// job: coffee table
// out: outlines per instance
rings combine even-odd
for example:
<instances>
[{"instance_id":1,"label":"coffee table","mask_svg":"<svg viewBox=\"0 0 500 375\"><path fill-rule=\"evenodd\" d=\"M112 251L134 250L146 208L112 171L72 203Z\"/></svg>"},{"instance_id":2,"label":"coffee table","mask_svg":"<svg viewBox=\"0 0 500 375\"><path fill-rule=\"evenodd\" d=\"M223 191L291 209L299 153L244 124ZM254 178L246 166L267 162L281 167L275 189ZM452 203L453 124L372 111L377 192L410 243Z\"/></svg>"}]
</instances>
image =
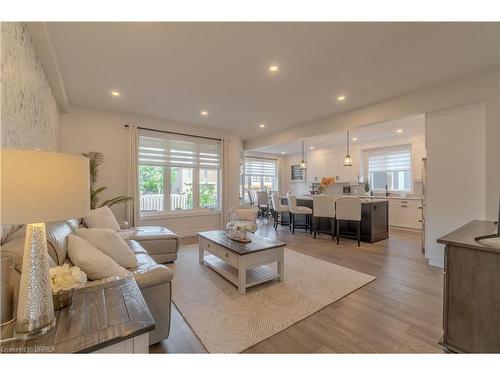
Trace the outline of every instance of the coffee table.
<instances>
[{"instance_id":1,"label":"coffee table","mask_svg":"<svg viewBox=\"0 0 500 375\"><path fill-rule=\"evenodd\" d=\"M206 265L232 283L237 286L241 294L246 294L246 288L272 280L284 281L284 249L286 243L259 236L254 234L249 234L250 243L242 243L232 240L226 236L225 232L221 230L198 232L199 246L199 262ZM270 267L272 263L276 263L276 267ZM205 255L206 250L209 254Z\"/></svg>"}]
</instances>

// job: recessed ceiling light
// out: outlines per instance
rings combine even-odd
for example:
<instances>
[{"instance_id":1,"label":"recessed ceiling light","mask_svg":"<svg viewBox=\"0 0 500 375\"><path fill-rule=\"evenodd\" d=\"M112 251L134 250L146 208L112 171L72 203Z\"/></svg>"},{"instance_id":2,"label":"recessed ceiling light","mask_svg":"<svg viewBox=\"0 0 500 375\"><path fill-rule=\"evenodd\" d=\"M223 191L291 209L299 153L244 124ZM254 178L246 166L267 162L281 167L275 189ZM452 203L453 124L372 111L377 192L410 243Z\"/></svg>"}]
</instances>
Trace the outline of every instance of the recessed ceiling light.
<instances>
[{"instance_id":1,"label":"recessed ceiling light","mask_svg":"<svg viewBox=\"0 0 500 375\"><path fill-rule=\"evenodd\" d=\"M311 150L314 149L314 146L309 146L309 147Z\"/></svg>"},{"instance_id":2,"label":"recessed ceiling light","mask_svg":"<svg viewBox=\"0 0 500 375\"><path fill-rule=\"evenodd\" d=\"M120 95L120 93L118 91L114 90L112 92L111 90L111 95L117 97L121 96Z\"/></svg>"},{"instance_id":3,"label":"recessed ceiling light","mask_svg":"<svg viewBox=\"0 0 500 375\"><path fill-rule=\"evenodd\" d=\"M397 133L402 133L403 131L403 129L397 129Z\"/></svg>"},{"instance_id":4,"label":"recessed ceiling light","mask_svg":"<svg viewBox=\"0 0 500 375\"><path fill-rule=\"evenodd\" d=\"M260 124L259 125L260 128L264 128L267 126L263 123L262 123Z\"/></svg>"},{"instance_id":5,"label":"recessed ceiling light","mask_svg":"<svg viewBox=\"0 0 500 375\"><path fill-rule=\"evenodd\" d=\"M270 65L269 67L269 71L272 72L278 72L279 70L279 69L278 65L272 64L274 65Z\"/></svg>"},{"instance_id":6,"label":"recessed ceiling light","mask_svg":"<svg viewBox=\"0 0 500 375\"><path fill-rule=\"evenodd\" d=\"M353 137L352 140L353 141L357 141L358 138L357 137Z\"/></svg>"},{"instance_id":7,"label":"recessed ceiling light","mask_svg":"<svg viewBox=\"0 0 500 375\"><path fill-rule=\"evenodd\" d=\"M203 116L208 116L208 112L206 111L202 111L199 113Z\"/></svg>"},{"instance_id":8,"label":"recessed ceiling light","mask_svg":"<svg viewBox=\"0 0 500 375\"><path fill-rule=\"evenodd\" d=\"M283 152L282 150L281 154L285 154L284 150Z\"/></svg>"},{"instance_id":9,"label":"recessed ceiling light","mask_svg":"<svg viewBox=\"0 0 500 375\"><path fill-rule=\"evenodd\" d=\"M346 100L346 96L344 95L339 95L341 96L337 96L337 101L341 102Z\"/></svg>"}]
</instances>

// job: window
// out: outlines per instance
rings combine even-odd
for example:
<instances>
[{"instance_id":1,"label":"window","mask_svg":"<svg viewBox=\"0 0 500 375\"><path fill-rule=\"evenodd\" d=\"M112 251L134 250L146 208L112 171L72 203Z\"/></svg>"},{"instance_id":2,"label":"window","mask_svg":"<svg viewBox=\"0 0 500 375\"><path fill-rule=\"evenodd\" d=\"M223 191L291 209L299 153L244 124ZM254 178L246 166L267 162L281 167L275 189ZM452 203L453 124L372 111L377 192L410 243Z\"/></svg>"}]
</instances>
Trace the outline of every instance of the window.
<instances>
[{"instance_id":1,"label":"window","mask_svg":"<svg viewBox=\"0 0 500 375\"><path fill-rule=\"evenodd\" d=\"M141 215L147 216L165 212L185 212L193 210L218 209L220 205L220 167L221 153L220 141L208 139L163 133L141 131L139 135L138 166L138 175Z\"/></svg>"},{"instance_id":2,"label":"window","mask_svg":"<svg viewBox=\"0 0 500 375\"><path fill-rule=\"evenodd\" d=\"M278 189L277 166L277 160L264 158L250 157L245 157L244 170L242 175L241 188L241 193L245 202L249 201L247 190L253 190L257 191L264 190L276 191Z\"/></svg>"},{"instance_id":3,"label":"window","mask_svg":"<svg viewBox=\"0 0 500 375\"><path fill-rule=\"evenodd\" d=\"M411 145L406 145L399 147L393 147L366 151L367 155L367 175L370 186L373 191L380 190L385 190L386 186L389 191L402 192L411 192Z\"/></svg>"}]
</instances>

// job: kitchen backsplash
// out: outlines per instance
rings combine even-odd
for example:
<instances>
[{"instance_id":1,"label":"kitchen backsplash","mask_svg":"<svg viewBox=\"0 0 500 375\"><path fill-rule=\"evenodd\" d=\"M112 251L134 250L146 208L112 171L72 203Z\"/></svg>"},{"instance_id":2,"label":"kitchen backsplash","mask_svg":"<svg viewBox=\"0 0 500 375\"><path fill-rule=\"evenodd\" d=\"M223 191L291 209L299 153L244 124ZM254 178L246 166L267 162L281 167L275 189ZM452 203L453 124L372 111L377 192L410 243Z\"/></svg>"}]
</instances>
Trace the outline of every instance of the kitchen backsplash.
<instances>
[{"instance_id":1,"label":"kitchen backsplash","mask_svg":"<svg viewBox=\"0 0 500 375\"><path fill-rule=\"evenodd\" d=\"M365 195L364 184L362 183L358 184L340 183L335 183L327 188L325 194L335 195L339 195L344 194L342 189L346 186L350 186L351 191L351 195ZM290 190L291 193L297 195L310 194L311 183L301 182L294 182L296 183L291 183ZM422 183L419 181L414 183L414 191L410 194L405 194L408 196L422 196ZM392 193L391 192L391 196L397 196L400 194Z\"/></svg>"}]
</instances>

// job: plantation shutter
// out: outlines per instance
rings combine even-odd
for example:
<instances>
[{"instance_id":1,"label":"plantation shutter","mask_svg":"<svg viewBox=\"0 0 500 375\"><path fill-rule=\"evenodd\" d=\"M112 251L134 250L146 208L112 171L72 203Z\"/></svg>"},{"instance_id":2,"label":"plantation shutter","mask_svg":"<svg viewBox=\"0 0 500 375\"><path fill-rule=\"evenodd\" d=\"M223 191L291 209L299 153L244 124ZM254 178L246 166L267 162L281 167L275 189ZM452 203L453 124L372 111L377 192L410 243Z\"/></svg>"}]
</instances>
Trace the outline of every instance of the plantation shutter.
<instances>
[{"instance_id":1,"label":"plantation shutter","mask_svg":"<svg viewBox=\"0 0 500 375\"><path fill-rule=\"evenodd\" d=\"M260 177L276 177L277 165L276 160L261 159L245 158L245 176L249 176L251 177L255 176Z\"/></svg>"},{"instance_id":2,"label":"plantation shutter","mask_svg":"<svg viewBox=\"0 0 500 375\"><path fill-rule=\"evenodd\" d=\"M405 171L411 169L411 150L409 145L402 147L387 149L380 151L371 151L368 155L368 173L377 172Z\"/></svg>"},{"instance_id":3,"label":"plantation shutter","mask_svg":"<svg viewBox=\"0 0 500 375\"><path fill-rule=\"evenodd\" d=\"M143 165L173 167L219 169L221 168L221 142L217 140L171 134L151 134L151 132L142 132L139 136L139 153L138 151L139 164Z\"/></svg>"}]
</instances>

